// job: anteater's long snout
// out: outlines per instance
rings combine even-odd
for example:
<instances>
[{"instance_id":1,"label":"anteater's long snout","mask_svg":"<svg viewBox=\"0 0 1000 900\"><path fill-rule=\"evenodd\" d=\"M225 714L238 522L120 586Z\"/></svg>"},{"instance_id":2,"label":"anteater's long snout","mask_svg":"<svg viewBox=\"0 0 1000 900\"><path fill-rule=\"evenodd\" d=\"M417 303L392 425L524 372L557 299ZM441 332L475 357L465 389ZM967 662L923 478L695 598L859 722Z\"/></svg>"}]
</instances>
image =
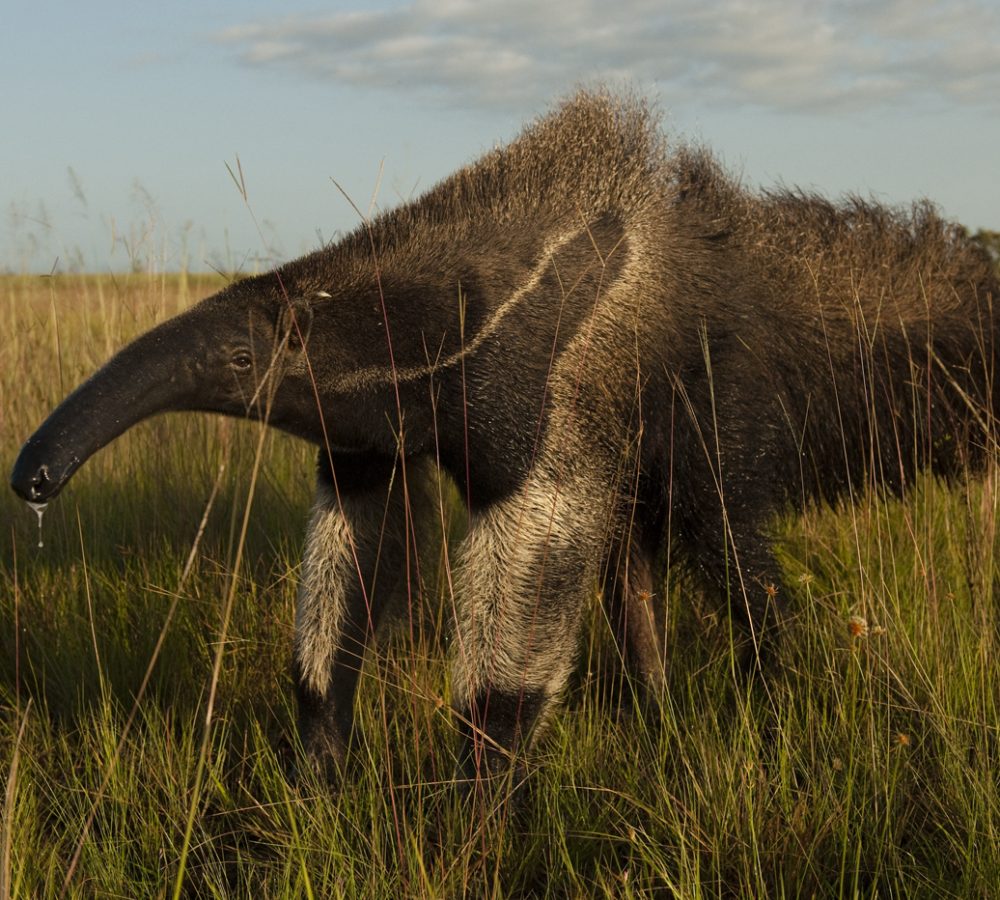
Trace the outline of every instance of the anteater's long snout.
<instances>
[{"instance_id":1,"label":"anteater's long snout","mask_svg":"<svg viewBox=\"0 0 1000 900\"><path fill-rule=\"evenodd\" d=\"M82 384L59 405L22 447L10 475L11 486L18 495L31 503L45 503L56 496L80 467L96 452L138 422L154 414L171 410L194 408L197 404L199 386L188 367L181 364L185 349L199 333L190 325L191 315L182 314L150 331L125 347L89 379Z\"/></svg>"}]
</instances>

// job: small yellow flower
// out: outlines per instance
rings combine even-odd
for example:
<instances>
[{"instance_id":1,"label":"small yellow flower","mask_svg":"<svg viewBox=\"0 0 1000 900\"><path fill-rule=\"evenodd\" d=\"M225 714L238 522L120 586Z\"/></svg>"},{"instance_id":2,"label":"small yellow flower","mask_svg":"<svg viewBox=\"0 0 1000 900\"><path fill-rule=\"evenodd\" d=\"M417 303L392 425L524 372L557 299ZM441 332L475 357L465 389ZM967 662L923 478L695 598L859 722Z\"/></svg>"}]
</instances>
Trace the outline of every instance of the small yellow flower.
<instances>
[{"instance_id":1,"label":"small yellow flower","mask_svg":"<svg viewBox=\"0 0 1000 900\"><path fill-rule=\"evenodd\" d=\"M896 736L895 741L898 747L907 747L911 745L911 738L909 734L900 732Z\"/></svg>"},{"instance_id":2,"label":"small yellow flower","mask_svg":"<svg viewBox=\"0 0 1000 900\"><path fill-rule=\"evenodd\" d=\"M869 628L867 621L862 616L852 615L848 621L848 630L850 635L855 638L868 636Z\"/></svg>"},{"instance_id":3,"label":"small yellow flower","mask_svg":"<svg viewBox=\"0 0 1000 900\"><path fill-rule=\"evenodd\" d=\"M839 772L843 770L844 766L843 761L839 757L835 757L832 761L832 767L835 772Z\"/></svg>"}]
</instances>

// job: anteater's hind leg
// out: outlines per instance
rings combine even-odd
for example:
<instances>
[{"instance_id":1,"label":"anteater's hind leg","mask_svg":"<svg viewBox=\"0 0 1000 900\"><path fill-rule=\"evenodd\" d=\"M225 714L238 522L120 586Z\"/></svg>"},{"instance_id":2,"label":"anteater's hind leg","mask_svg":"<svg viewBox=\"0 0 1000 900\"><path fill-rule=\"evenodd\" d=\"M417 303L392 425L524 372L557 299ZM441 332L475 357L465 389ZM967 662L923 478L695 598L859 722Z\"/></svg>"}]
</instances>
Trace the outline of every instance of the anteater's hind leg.
<instances>
[{"instance_id":1,"label":"anteater's hind leg","mask_svg":"<svg viewBox=\"0 0 1000 900\"><path fill-rule=\"evenodd\" d=\"M785 603L780 569L773 554L768 529L798 483L799 474L793 469L799 454L794 446L787 446L787 425L781 424L781 406L776 399L766 404L766 396L746 397L747 384L717 385L718 410L701 418L720 422L718 433L699 427L695 440L702 443L705 455L674 481L673 538L683 551L746 635L738 652L747 672L761 668L773 657L779 639ZM749 408L758 411L753 418L747 416Z\"/></svg>"},{"instance_id":2,"label":"anteater's hind leg","mask_svg":"<svg viewBox=\"0 0 1000 900\"><path fill-rule=\"evenodd\" d=\"M780 570L771 550L770 540L757 523L746 523L727 515L724 527L727 551L704 569L719 590L734 620L742 627L747 639L739 654L743 670L749 672L764 668L772 661L780 639L785 606L785 600Z\"/></svg>"},{"instance_id":3,"label":"anteater's hind leg","mask_svg":"<svg viewBox=\"0 0 1000 900\"><path fill-rule=\"evenodd\" d=\"M666 653L664 643L666 619L666 598L664 594L663 568L656 543L645 539L637 525L615 548L609 559L607 580L604 590L605 607L618 649L628 674L639 691L641 700L657 702L661 699L665 686Z\"/></svg>"},{"instance_id":4,"label":"anteater's hind leg","mask_svg":"<svg viewBox=\"0 0 1000 900\"><path fill-rule=\"evenodd\" d=\"M779 642L785 603L780 571L770 548L768 537L758 529L747 527L721 514L718 529L699 528L696 534L688 532L680 543L686 555L700 574L709 592L720 598L721 605L740 629L735 638L741 667L747 674L765 666L773 657Z\"/></svg>"}]
</instances>

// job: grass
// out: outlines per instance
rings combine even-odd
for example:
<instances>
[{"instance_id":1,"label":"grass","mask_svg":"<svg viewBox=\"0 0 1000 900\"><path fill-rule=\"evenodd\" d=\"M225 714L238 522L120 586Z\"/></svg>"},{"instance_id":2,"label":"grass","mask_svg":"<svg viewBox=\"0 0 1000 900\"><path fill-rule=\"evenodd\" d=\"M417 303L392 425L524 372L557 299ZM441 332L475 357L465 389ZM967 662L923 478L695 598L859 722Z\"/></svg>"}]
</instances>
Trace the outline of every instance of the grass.
<instances>
[{"instance_id":1,"label":"grass","mask_svg":"<svg viewBox=\"0 0 1000 900\"><path fill-rule=\"evenodd\" d=\"M596 601L578 676L565 709L537 749L524 803L501 809L463 800L447 784L454 768L455 728L448 711L447 631L433 579L416 626L391 635L367 664L357 707L362 736L347 785L337 797L312 782L293 787L284 777L279 749L295 740L290 663L297 565L312 488L313 450L250 424L192 415L160 417L135 428L89 462L45 515L41 549L34 515L9 491L0 491L0 750L6 776L0 832L0 896L427 897L449 896L632 897L866 896L993 897L1000 880L1000 584L996 581L998 480L994 474L953 490L925 478L902 503L869 493L854 506L814 510L779 524L779 548L794 617L771 692L745 689L733 679L728 626L681 579L670 585L670 701L657 721L631 708ZM0 470L8 471L19 446L61 397L129 338L223 284L218 276L0 278Z\"/></svg>"}]
</instances>

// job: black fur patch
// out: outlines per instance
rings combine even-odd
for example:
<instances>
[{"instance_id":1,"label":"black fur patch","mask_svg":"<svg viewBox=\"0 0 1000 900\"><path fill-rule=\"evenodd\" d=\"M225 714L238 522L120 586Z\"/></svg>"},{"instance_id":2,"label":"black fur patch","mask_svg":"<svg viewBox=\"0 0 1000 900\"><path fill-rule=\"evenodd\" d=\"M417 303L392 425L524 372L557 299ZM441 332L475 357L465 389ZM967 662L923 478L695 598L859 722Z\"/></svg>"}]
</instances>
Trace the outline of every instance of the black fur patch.
<instances>
[{"instance_id":1,"label":"black fur patch","mask_svg":"<svg viewBox=\"0 0 1000 900\"><path fill-rule=\"evenodd\" d=\"M463 775L468 778L503 775L527 745L532 730L545 701L542 693L526 691L513 693L501 691L496 688L478 693L471 705L457 714L461 738L460 765Z\"/></svg>"},{"instance_id":2,"label":"black fur patch","mask_svg":"<svg viewBox=\"0 0 1000 900\"><path fill-rule=\"evenodd\" d=\"M354 494L363 494L373 488L387 483L396 462L393 458L371 454L332 452L322 449L318 452L317 469L318 481L332 489L336 487L342 497Z\"/></svg>"}]
</instances>

